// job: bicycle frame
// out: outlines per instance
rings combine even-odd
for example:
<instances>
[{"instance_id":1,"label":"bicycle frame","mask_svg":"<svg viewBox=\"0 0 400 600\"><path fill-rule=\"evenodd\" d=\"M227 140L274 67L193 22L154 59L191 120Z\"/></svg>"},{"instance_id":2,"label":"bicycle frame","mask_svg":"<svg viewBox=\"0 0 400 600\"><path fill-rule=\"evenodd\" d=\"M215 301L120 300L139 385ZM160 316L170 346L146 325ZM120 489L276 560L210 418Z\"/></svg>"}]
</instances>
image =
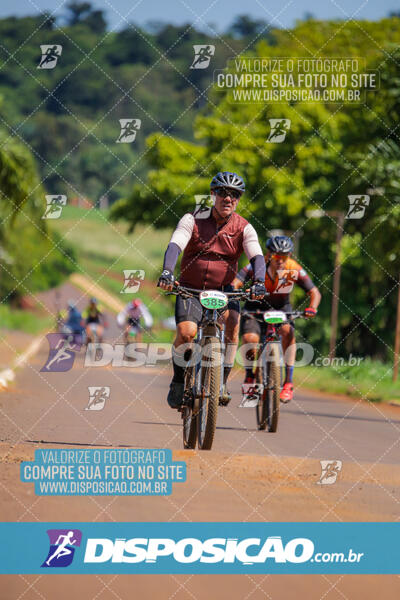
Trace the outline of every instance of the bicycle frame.
<instances>
[{"instance_id":1,"label":"bicycle frame","mask_svg":"<svg viewBox=\"0 0 400 600\"><path fill-rule=\"evenodd\" d=\"M193 341L193 344L201 344L202 339L209 337L216 337L220 339L223 355L224 349L224 339L225 329L224 325L218 322L219 317L225 312L226 308L219 314L219 310L204 309L203 316L201 322L199 323L196 337ZM195 391L196 395L201 395L202 367L202 362L201 360L196 364L195 373ZM221 377L220 387L220 391L222 391L223 384L223 380Z\"/></svg>"},{"instance_id":2,"label":"bicycle frame","mask_svg":"<svg viewBox=\"0 0 400 600\"><path fill-rule=\"evenodd\" d=\"M289 320L285 323L278 324L266 323L263 318L264 311L243 311L242 316L249 315L260 323L261 327L260 340L264 337L261 344L258 354L259 357L263 356L266 345L270 342L279 342L280 350L282 356L282 350L281 337L279 331L280 327L285 324L290 322L290 321L304 316L303 312L299 311L294 311L286 314ZM270 309L268 310L272 311L275 309ZM262 330L265 329L265 332Z\"/></svg>"},{"instance_id":3,"label":"bicycle frame","mask_svg":"<svg viewBox=\"0 0 400 600\"><path fill-rule=\"evenodd\" d=\"M193 340L193 344L201 344L202 339L209 337L215 337L219 338L223 352L221 353L222 357L225 349L224 339L225 337L225 330L224 325L218 322L219 317L229 308L227 306L220 309L210 309L202 307L203 311L202 318L198 326L196 338ZM204 290L189 288L182 286L178 286L172 291L166 294L180 295L187 298L196 297ZM195 385L194 390L196 397L202 393L201 387L202 376L202 362L201 360L195 364ZM249 291L235 291L233 292L224 292L224 294L230 298L240 299L245 300L249 299ZM222 392L223 384L223 378L221 378L220 387L220 392Z\"/></svg>"}]
</instances>

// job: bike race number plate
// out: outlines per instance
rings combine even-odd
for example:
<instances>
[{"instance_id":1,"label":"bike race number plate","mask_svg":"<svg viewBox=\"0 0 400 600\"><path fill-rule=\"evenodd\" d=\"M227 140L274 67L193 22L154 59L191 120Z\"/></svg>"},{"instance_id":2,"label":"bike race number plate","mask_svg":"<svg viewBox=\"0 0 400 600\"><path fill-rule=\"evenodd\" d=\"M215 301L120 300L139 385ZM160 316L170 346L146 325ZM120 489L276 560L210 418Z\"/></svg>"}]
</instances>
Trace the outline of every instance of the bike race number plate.
<instances>
[{"instance_id":1,"label":"bike race number plate","mask_svg":"<svg viewBox=\"0 0 400 600\"><path fill-rule=\"evenodd\" d=\"M268 311L263 314L264 321L267 323L274 324L278 324L283 323L287 321L287 317L285 313L282 311Z\"/></svg>"},{"instance_id":2,"label":"bike race number plate","mask_svg":"<svg viewBox=\"0 0 400 600\"><path fill-rule=\"evenodd\" d=\"M208 309L212 309L212 310L224 308L228 303L228 297L222 292L215 290L210 290L206 291L200 292L199 299L202 306Z\"/></svg>"}]
</instances>

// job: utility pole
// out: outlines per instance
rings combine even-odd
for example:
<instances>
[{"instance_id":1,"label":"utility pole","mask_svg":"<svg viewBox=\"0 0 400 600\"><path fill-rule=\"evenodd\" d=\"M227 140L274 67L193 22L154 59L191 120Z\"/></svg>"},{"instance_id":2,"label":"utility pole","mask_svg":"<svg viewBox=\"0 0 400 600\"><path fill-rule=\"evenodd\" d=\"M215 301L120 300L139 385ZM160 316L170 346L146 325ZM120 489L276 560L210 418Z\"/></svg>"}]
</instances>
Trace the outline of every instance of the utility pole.
<instances>
[{"instance_id":1,"label":"utility pole","mask_svg":"<svg viewBox=\"0 0 400 600\"><path fill-rule=\"evenodd\" d=\"M335 217L337 226L336 233L336 247L332 297L331 320L331 331L329 353L329 358L334 359L336 352L337 327L338 321L338 312L340 288L341 264L340 256L344 222L345 217L345 213L340 211L330 211L326 213Z\"/></svg>"},{"instance_id":2,"label":"utility pole","mask_svg":"<svg viewBox=\"0 0 400 600\"><path fill-rule=\"evenodd\" d=\"M394 354L393 377L394 383L397 379L398 375L399 362L400 340L400 276L399 274L398 291L397 313L396 322L395 337Z\"/></svg>"}]
</instances>

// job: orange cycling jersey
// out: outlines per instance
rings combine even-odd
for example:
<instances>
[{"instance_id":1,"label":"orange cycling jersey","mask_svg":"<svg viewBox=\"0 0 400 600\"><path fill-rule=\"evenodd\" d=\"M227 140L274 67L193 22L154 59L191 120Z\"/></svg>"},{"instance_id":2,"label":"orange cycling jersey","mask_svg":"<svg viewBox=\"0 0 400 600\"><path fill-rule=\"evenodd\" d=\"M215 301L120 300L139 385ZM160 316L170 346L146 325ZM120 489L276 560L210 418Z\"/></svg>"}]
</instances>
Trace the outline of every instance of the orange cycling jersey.
<instances>
[{"instance_id":1,"label":"orange cycling jersey","mask_svg":"<svg viewBox=\"0 0 400 600\"><path fill-rule=\"evenodd\" d=\"M280 308L289 302L289 297L294 285L299 285L304 291L308 292L315 286L311 279L299 263L288 256L282 268L277 271L273 279L268 272L270 263L268 262L266 266L265 288L269 295L262 302L266 304L265 308L271 306L275 308ZM240 281L244 282L252 278L252 269L251 264L249 264L238 272L237 277ZM262 308L259 303L257 308Z\"/></svg>"}]
</instances>

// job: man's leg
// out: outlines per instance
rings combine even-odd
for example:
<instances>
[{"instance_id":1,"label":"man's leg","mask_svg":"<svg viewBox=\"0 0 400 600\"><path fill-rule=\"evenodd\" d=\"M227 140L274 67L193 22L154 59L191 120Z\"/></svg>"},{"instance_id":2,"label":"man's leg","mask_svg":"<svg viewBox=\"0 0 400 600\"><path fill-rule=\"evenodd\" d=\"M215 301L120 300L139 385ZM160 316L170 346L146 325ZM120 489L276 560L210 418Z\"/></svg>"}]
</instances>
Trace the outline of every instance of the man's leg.
<instances>
[{"instance_id":1,"label":"man's leg","mask_svg":"<svg viewBox=\"0 0 400 600\"><path fill-rule=\"evenodd\" d=\"M245 379L244 383L254 383L255 377L254 378L253 365L254 361L258 358L258 354L261 331L259 322L255 319L245 315L242 319L241 327L242 339L242 349L241 351L243 363L245 367Z\"/></svg>"},{"instance_id":2,"label":"man's leg","mask_svg":"<svg viewBox=\"0 0 400 600\"><path fill-rule=\"evenodd\" d=\"M289 402L293 396L293 374L296 351L296 342L295 338L294 327L289 324L285 324L280 328L280 332L285 362L285 379L283 388L280 395L281 402Z\"/></svg>"},{"instance_id":3,"label":"man's leg","mask_svg":"<svg viewBox=\"0 0 400 600\"><path fill-rule=\"evenodd\" d=\"M186 365L188 361L187 355L190 350L187 344L191 344L197 333L197 324L191 321L183 321L177 324L177 334L172 349L173 375L167 400L171 408L179 408L182 402L184 387L184 377Z\"/></svg>"},{"instance_id":4,"label":"man's leg","mask_svg":"<svg viewBox=\"0 0 400 600\"><path fill-rule=\"evenodd\" d=\"M103 340L104 329L102 325L98 324L97 329L97 338L99 342L102 342Z\"/></svg>"},{"instance_id":5,"label":"man's leg","mask_svg":"<svg viewBox=\"0 0 400 600\"><path fill-rule=\"evenodd\" d=\"M189 321L184 321L177 324L177 333L172 350L174 375L172 381L182 383L184 382L185 362L185 353L189 350L188 344L191 344L197 333L197 327L196 323Z\"/></svg>"},{"instance_id":6,"label":"man's leg","mask_svg":"<svg viewBox=\"0 0 400 600\"><path fill-rule=\"evenodd\" d=\"M224 385L226 383L233 366L239 339L239 326L240 314L235 310L228 310L225 319L225 337L224 335L225 343L224 370Z\"/></svg>"},{"instance_id":7,"label":"man's leg","mask_svg":"<svg viewBox=\"0 0 400 600\"><path fill-rule=\"evenodd\" d=\"M231 401L231 396L226 387L226 384L234 364L239 337L239 326L240 316L238 311L231 309L225 312L222 319L225 325L224 341L225 341L224 367L223 374L223 391L221 401L221 405L226 405Z\"/></svg>"},{"instance_id":8,"label":"man's leg","mask_svg":"<svg viewBox=\"0 0 400 600\"><path fill-rule=\"evenodd\" d=\"M260 336L256 333L244 333L242 337L243 346L242 353L242 359L245 366L245 383L254 383L254 377L253 364L257 357L257 350L260 339Z\"/></svg>"}]
</instances>

